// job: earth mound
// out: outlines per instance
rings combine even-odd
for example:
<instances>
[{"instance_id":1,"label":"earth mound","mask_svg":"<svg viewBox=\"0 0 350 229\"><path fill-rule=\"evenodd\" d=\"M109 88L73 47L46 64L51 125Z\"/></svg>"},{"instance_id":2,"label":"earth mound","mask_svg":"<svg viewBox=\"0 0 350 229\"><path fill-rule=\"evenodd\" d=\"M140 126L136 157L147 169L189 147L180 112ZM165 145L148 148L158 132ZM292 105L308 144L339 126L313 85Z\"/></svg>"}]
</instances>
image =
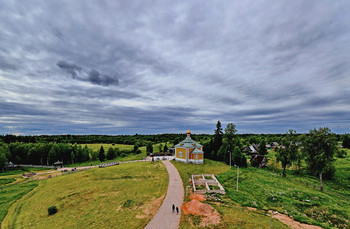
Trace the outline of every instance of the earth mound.
<instances>
[{"instance_id":1,"label":"earth mound","mask_svg":"<svg viewBox=\"0 0 350 229\"><path fill-rule=\"evenodd\" d=\"M192 199L191 201L182 206L182 212L185 214L200 215L202 220L200 225L202 226L215 225L220 223L220 217L218 212L212 207L208 204L202 203L198 200L196 199Z\"/></svg>"},{"instance_id":2,"label":"earth mound","mask_svg":"<svg viewBox=\"0 0 350 229\"><path fill-rule=\"evenodd\" d=\"M200 201L205 201L206 199L205 195L199 194L192 194L188 197L192 200L195 200L193 199Z\"/></svg>"}]
</instances>

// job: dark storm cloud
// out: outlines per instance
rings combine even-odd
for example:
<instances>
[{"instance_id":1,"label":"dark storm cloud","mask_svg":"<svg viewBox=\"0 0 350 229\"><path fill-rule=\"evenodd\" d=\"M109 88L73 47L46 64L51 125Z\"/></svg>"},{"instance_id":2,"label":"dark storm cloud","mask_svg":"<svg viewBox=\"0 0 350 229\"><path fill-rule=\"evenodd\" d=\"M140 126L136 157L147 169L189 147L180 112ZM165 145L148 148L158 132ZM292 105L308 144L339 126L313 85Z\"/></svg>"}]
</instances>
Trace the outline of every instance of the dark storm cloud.
<instances>
[{"instance_id":1,"label":"dark storm cloud","mask_svg":"<svg viewBox=\"0 0 350 229\"><path fill-rule=\"evenodd\" d=\"M58 61L57 66L65 71L70 74L71 74L72 78L77 80L89 82L97 85L108 86L112 85L117 86L119 83L118 75L116 74L112 75L102 74L96 70L94 69L93 69L89 71L88 72L81 67L76 65L72 63L68 63L64 61Z\"/></svg>"}]
</instances>

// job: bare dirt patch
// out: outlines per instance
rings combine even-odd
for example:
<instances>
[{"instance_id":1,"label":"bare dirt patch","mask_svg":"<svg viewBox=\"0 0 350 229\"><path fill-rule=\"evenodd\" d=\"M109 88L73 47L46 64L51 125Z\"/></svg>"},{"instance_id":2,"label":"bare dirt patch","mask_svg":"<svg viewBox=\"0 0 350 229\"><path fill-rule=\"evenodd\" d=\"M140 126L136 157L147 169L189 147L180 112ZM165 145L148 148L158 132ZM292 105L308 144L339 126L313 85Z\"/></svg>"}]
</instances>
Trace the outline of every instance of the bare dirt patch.
<instances>
[{"instance_id":1,"label":"bare dirt patch","mask_svg":"<svg viewBox=\"0 0 350 229\"><path fill-rule=\"evenodd\" d=\"M201 203L198 199L194 199L182 206L182 211L184 214L188 214L197 215L201 216L201 221L200 226L203 226L216 225L220 223L220 216L218 212L211 206L209 204Z\"/></svg>"},{"instance_id":2,"label":"bare dirt patch","mask_svg":"<svg viewBox=\"0 0 350 229\"><path fill-rule=\"evenodd\" d=\"M294 229L322 229L322 227L301 223L294 220L288 216L280 213L276 213L278 214L273 214L272 217L277 219L283 223L289 226Z\"/></svg>"},{"instance_id":3,"label":"bare dirt patch","mask_svg":"<svg viewBox=\"0 0 350 229\"><path fill-rule=\"evenodd\" d=\"M166 195L162 195L161 197L157 199L153 198L151 202L148 204L142 206L143 209L144 207L143 214L141 215L136 215L136 218L145 218L150 215L155 215L161 204L165 196Z\"/></svg>"},{"instance_id":4,"label":"bare dirt patch","mask_svg":"<svg viewBox=\"0 0 350 229\"><path fill-rule=\"evenodd\" d=\"M205 201L206 199L205 195L199 194L192 194L188 197L192 200L194 200L195 199L199 201Z\"/></svg>"}]
</instances>

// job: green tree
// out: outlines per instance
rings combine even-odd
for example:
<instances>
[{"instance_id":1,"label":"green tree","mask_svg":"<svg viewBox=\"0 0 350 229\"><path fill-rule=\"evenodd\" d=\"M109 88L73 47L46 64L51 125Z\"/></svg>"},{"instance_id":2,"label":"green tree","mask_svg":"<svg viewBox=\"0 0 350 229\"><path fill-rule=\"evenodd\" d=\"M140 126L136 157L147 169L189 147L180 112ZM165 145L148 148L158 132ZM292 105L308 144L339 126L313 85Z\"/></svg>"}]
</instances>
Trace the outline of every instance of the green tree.
<instances>
[{"instance_id":1,"label":"green tree","mask_svg":"<svg viewBox=\"0 0 350 229\"><path fill-rule=\"evenodd\" d=\"M319 175L320 181L320 187L322 192L323 190L322 175L328 170L332 171L332 169L334 173L334 154L337 148L337 143L334 135L328 127L310 130L308 135L304 143L304 149L306 157L306 163L308 164L308 168L311 173Z\"/></svg>"},{"instance_id":2,"label":"green tree","mask_svg":"<svg viewBox=\"0 0 350 229\"><path fill-rule=\"evenodd\" d=\"M47 159L49 163L49 164L53 164L57 159L56 146L56 144L52 146L48 154L48 158Z\"/></svg>"},{"instance_id":3,"label":"green tree","mask_svg":"<svg viewBox=\"0 0 350 229\"><path fill-rule=\"evenodd\" d=\"M265 139L264 138L260 141L259 145L258 154L261 155L265 155L267 154L266 143Z\"/></svg>"},{"instance_id":4,"label":"green tree","mask_svg":"<svg viewBox=\"0 0 350 229\"><path fill-rule=\"evenodd\" d=\"M286 137L282 139L282 145L281 147L276 149L277 155L276 153L276 158L277 162L281 162L283 170L283 172L282 176L286 178L286 172L285 174L286 168L287 166L291 166L293 162L297 159L297 154L298 148L295 142L296 136L296 131L290 129L288 132Z\"/></svg>"},{"instance_id":5,"label":"green tree","mask_svg":"<svg viewBox=\"0 0 350 229\"><path fill-rule=\"evenodd\" d=\"M153 152L153 147L152 142L148 142L146 146L146 150L148 154L154 153Z\"/></svg>"},{"instance_id":6,"label":"green tree","mask_svg":"<svg viewBox=\"0 0 350 229\"><path fill-rule=\"evenodd\" d=\"M345 134L343 138L343 141L342 146L345 148L350 148L350 138L348 134Z\"/></svg>"},{"instance_id":7,"label":"green tree","mask_svg":"<svg viewBox=\"0 0 350 229\"><path fill-rule=\"evenodd\" d=\"M71 153L71 163L74 164L75 162L75 155L73 151Z\"/></svg>"},{"instance_id":8,"label":"green tree","mask_svg":"<svg viewBox=\"0 0 350 229\"><path fill-rule=\"evenodd\" d=\"M222 145L223 135L223 130L221 126L221 122L219 120L216 125L216 129L214 133L213 152L214 151L215 153L219 153L218 152Z\"/></svg>"},{"instance_id":9,"label":"green tree","mask_svg":"<svg viewBox=\"0 0 350 229\"><path fill-rule=\"evenodd\" d=\"M237 132L235 124L231 123L228 123L225 129L224 138L224 140L228 146L228 150L232 153L234 148L234 143L235 133Z\"/></svg>"},{"instance_id":10,"label":"green tree","mask_svg":"<svg viewBox=\"0 0 350 229\"><path fill-rule=\"evenodd\" d=\"M1 147L0 149L0 166L1 172L4 172L4 168L6 167L8 161L6 155L5 157L5 153L1 151Z\"/></svg>"},{"instance_id":11,"label":"green tree","mask_svg":"<svg viewBox=\"0 0 350 229\"><path fill-rule=\"evenodd\" d=\"M232 163L237 166L243 167L247 167L247 160L245 154L241 152L241 150L236 146L233 151L232 154Z\"/></svg>"},{"instance_id":12,"label":"green tree","mask_svg":"<svg viewBox=\"0 0 350 229\"><path fill-rule=\"evenodd\" d=\"M105 161L105 152L103 146L100 147L102 148L100 148L98 157L101 162L104 161Z\"/></svg>"},{"instance_id":13,"label":"green tree","mask_svg":"<svg viewBox=\"0 0 350 229\"><path fill-rule=\"evenodd\" d=\"M111 160L115 158L116 156L115 150L111 147L108 149L107 156L107 160Z\"/></svg>"},{"instance_id":14,"label":"green tree","mask_svg":"<svg viewBox=\"0 0 350 229\"><path fill-rule=\"evenodd\" d=\"M163 152L165 152L165 154L168 150L168 146L167 148L166 142L163 149Z\"/></svg>"},{"instance_id":15,"label":"green tree","mask_svg":"<svg viewBox=\"0 0 350 229\"><path fill-rule=\"evenodd\" d=\"M96 151L91 151L91 161L94 161L98 160L99 153Z\"/></svg>"},{"instance_id":16,"label":"green tree","mask_svg":"<svg viewBox=\"0 0 350 229\"><path fill-rule=\"evenodd\" d=\"M139 148L139 144L137 141L134 145L133 152L136 153L137 153L137 152Z\"/></svg>"}]
</instances>

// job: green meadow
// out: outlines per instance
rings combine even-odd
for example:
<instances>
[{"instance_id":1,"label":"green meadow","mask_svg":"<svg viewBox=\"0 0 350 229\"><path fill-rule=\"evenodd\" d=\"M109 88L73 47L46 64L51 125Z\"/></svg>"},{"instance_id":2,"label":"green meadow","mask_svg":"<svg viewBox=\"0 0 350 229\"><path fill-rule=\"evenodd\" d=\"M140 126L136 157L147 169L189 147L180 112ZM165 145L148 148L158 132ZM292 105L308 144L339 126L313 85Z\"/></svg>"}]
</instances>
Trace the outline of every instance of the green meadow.
<instances>
[{"instance_id":1,"label":"green meadow","mask_svg":"<svg viewBox=\"0 0 350 229\"><path fill-rule=\"evenodd\" d=\"M138 148L142 151L141 152L140 154L130 153L124 155L120 155L115 158L111 160L107 160L103 162L101 162L98 160L94 161L90 161L66 165L66 167L75 167L84 166L97 165L110 162L119 161L124 162L122 161L143 160L147 155L145 146ZM134 146L133 145L117 144L100 144L96 143L96 144L82 144L82 147L86 146L85 145L89 148L94 151L99 151L102 145L103 147L106 154L107 152L110 147L114 148L118 148L120 151L125 150L133 150ZM153 152L159 152L159 146L160 144L164 147L165 143L159 143L159 144L154 144L153 147ZM169 143L166 144L169 149L172 145Z\"/></svg>"},{"instance_id":2,"label":"green meadow","mask_svg":"<svg viewBox=\"0 0 350 229\"><path fill-rule=\"evenodd\" d=\"M104 168L95 168L85 171L34 182L28 182L20 185L37 186L32 192L27 192L20 200L16 202L10 207L13 202L6 205L1 205L1 209L5 211L9 206L8 213L2 223L2 228L94 228L98 227L103 228L143 228L156 212L159 207L166 192L168 184L168 176L165 166L161 163L139 162L141 163L130 163ZM0 197L5 202L15 199L9 190ZM48 216L48 207L53 205L57 206L58 211L55 215ZM19 184L11 187L15 190L23 189Z\"/></svg>"},{"instance_id":3,"label":"green meadow","mask_svg":"<svg viewBox=\"0 0 350 229\"><path fill-rule=\"evenodd\" d=\"M219 195L222 200L220 204L210 201L204 201L213 207L220 213L221 217L221 223L214 228L269 228L270 226L274 228L288 228L282 223L275 219L271 219L265 212L257 211L249 211L246 207L242 207L231 199L226 197L223 195ZM178 170L183 181L184 187L188 186L190 181L191 174L213 174L217 176L219 174L230 172L230 167L223 163L205 159L205 163L201 165L190 164L186 164L179 162L174 161L172 162ZM201 220L191 215L184 215L184 213L181 217L180 228L199 228L200 221ZM185 202L190 201L189 196L185 197Z\"/></svg>"},{"instance_id":4,"label":"green meadow","mask_svg":"<svg viewBox=\"0 0 350 229\"><path fill-rule=\"evenodd\" d=\"M278 211L291 217L300 222L316 225L326 228L347 228L350 224L350 152L346 158L336 158L336 172L333 180L324 180L324 193L318 189L319 181L316 177L309 175L303 169L299 175L292 169L288 169L286 178L281 177L282 171L279 165L275 163L274 152L269 155L271 167L262 169L253 167L243 168L239 168L239 192L236 191L237 170L235 166L231 168L223 163L206 160L203 165L189 165L178 162L173 162L179 171L185 186L189 185L190 174L213 173L224 187L226 191L226 195L221 197L223 202L219 205L208 202L221 214L223 222L219 227L238 228L270 228L268 227L280 228L279 222L270 219L268 210ZM183 216L181 222L182 228L194 227L190 216ZM246 211L247 207L252 207L257 209L257 211Z\"/></svg>"}]
</instances>

